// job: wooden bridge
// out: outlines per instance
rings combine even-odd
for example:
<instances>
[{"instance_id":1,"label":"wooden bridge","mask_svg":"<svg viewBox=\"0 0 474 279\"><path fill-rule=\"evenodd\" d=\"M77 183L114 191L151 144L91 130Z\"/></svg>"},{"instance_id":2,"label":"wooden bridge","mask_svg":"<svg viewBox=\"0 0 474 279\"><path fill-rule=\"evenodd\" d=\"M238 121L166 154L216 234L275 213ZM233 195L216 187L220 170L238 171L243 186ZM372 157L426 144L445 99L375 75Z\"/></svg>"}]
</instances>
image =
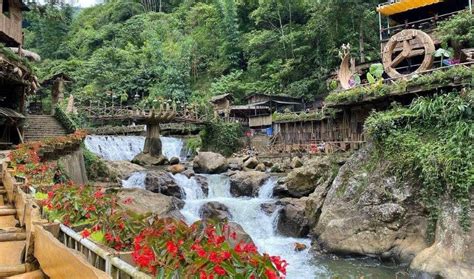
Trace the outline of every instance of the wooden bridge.
<instances>
[{"instance_id":1,"label":"wooden bridge","mask_svg":"<svg viewBox=\"0 0 474 279\"><path fill-rule=\"evenodd\" d=\"M140 108L132 106L112 106L102 105L99 103L92 105L92 103L88 106L81 106L77 108L85 117L92 121L97 122L120 121L129 121L142 124L147 122L147 120L152 119L158 120L161 123L184 123L203 124L209 116L205 114L200 114L190 107L183 107L177 110L176 106L162 105L160 107L152 109L146 108Z\"/></svg>"}]
</instances>

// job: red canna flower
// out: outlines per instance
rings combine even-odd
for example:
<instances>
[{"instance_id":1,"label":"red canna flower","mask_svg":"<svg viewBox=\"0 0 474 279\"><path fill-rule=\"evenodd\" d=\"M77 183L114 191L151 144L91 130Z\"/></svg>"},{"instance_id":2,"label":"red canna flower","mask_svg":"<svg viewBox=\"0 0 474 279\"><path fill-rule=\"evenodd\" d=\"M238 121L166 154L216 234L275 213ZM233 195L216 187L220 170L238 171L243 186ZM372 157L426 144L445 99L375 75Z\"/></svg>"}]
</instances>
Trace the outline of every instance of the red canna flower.
<instances>
[{"instance_id":1,"label":"red canna flower","mask_svg":"<svg viewBox=\"0 0 474 279\"><path fill-rule=\"evenodd\" d=\"M94 194L94 197L97 199L101 199L105 196L102 190L98 190L100 191L96 191Z\"/></svg>"},{"instance_id":2,"label":"red canna flower","mask_svg":"<svg viewBox=\"0 0 474 279\"><path fill-rule=\"evenodd\" d=\"M213 263L216 264L220 264L222 261L221 257L215 252L211 252L209 256L209 260Z\"/></svg>"},{"instance_id":3,"label":"red canna flower","mask_svg":"<svg viewBox=\"0 0 474 279\"><path fill-rule=\"evenodd\" d=\"M221 276L223 276L227 273L226 272L221 266L217 265L213 268L213 269L215 273Z\"/></svg>"},{"instance_id":4,"label":"red canna flower","mask_svg":"<svg viewBox=\"0 0 474 279\"><path fill-rule=\"evenodd\" d=\"M172 254L175 255L176 255L178 251L178 247L176 246L174 242L170 241L168 241L166 245L167 247L167 251Z\"/></svg>"},{"instance_id":5,"label":"red canna flower","mask_svg":"<svg viewBox=\"0 0 474 279\"><path fill-rule=\"evenodd\" d=\"M231 258L231 253L228 251L225 251L221 252L221 257L223 260L227 260Z\"/></svg>"},{"instance_id":6,"label":"red canna flower","mask_svg":"<svg viewBox=\"0 0 474 279\"><path fill-rule=\"evenodd\" d=\"M91 234L91 232L87 229L85 229L80 233L83 238L88 238Z\"/></svg>"},{"instance_id":7,"label":"red canna flower","mask_svg":"<svg viewBox=\"0 0 474 279\"><path fill-rule=\"evenodd\" d=\"M105 239L109 242L113 242L115 238L114 237L111 233L107 232L106 234L105 232ZM140 249L139 247L138 249Z\"/></svg>"},{"instance_id":8,"label":"red canna flower","mask_svg":"<svg viewBox=\"0 0 474 279\"><path fill-rule=\"evenodd\" d=\"M284 260L283 260L278 256L273 256L271 257L270 257L277 270L283 274L286 274L286 268L288 265L288 263Z\"/></svg>"}]
</instances>

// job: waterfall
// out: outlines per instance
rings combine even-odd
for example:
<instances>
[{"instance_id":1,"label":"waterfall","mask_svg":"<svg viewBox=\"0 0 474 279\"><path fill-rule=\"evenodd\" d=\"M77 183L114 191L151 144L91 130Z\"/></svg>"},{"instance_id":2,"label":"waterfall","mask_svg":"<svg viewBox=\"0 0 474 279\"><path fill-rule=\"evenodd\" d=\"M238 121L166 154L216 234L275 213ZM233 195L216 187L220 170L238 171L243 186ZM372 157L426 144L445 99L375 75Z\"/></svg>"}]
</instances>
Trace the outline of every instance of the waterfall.
<instances>
[{"instance_id":1,"label":"waterfall","mask_svg":"<svg viewBox=\"0 0 474 279\"><path fill-rule=\"evenodd\" d=\"M141 136L88 136L85 141L86 148L103 159L113 161L130 161L138 154L143 151L145 137ZM184 144L182 139L170 137L161 137L162 145L163 155L169 159L173 157L177 157L184 161L187 157L182 155Z\"/></svg>"},{"instance_id":2,"label":"waterfall","mask_svg":"<svg viewBox=\"0 0 474 279\"><path fill-rule=\"evenodd\" d=\"M276 223L278 219L279 210L277 210L269 216L261 209L262 204L267 203L276 202L272 197L272 193L276 183L276 179L271 178L260 188L258 197L254 198L232 198L230 191L230 182L228 176L222 175L206 175L208 183L209 193L207 197L205 197L200 186L193 177L189 178L183 175L175 175L175 182L181 187L186 194L185 205L181 212L188 223L192 223L200 219L199 215L199 211L202 205L212 201L219 202L227 206L232 216L231 220L241 225L254 241L260 252L280 256L289 262L287 278L314 278L316 273L326 273L317 267L311 262L312 258L308 250L300 252L293 251L295 243L302 243L310 247L310 239L299 239L281 236L276 232Z\"/></svg>"},{"instance_id":3,"label":"waterfall","mask_svg":"<svg viewBox=\"0 0 474 279\"><path fill-rule=\"evenodd\" d=\"M124 180L122 180L122 186L125 188L138 188L145 189L145 184L146 172L135 172L137 173L133 173L128 179Z\"/></svg>"}]
</instances>

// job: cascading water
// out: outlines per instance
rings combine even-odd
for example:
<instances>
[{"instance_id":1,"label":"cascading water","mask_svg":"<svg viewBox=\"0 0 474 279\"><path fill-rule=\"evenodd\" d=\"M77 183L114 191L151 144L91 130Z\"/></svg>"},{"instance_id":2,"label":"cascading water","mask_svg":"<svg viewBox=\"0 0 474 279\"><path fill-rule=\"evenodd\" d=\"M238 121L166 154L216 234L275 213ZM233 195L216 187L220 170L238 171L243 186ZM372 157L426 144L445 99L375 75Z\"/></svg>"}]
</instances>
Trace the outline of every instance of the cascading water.
<instances>
[{"instance_id":1,"label":"cascading water","mask_svg":"<svg viewBox=\"0 0 474 279\"><path fill-rule=\"evenodd\" d=\"M287 278L313 278L319 273L327 273L311 263L311 257L308 251L296 252L294 248L295 243L303 243L310 247L310 239L298 239L280 236L276 233L276 223L278 215L278 210L270 216L265 213L261 208L262 204L276 201L272 197L273 188L276 184L276 179L270 179L261 187L258 197L254 198L233 198L230 193L230 185L229 178L224 175L207 175L209 191L208 197L205 197L200 186L194 178L188 178L183 175L179 174L174 176L176 183L186 192L185 205L181 212L188 223L192 223L200 219L199 212L200 208L205 204L209 202L218 202L227 206L232 216L232 221L239 223L254 241L260 252L272 255L278 255L287 260L289 264L287 272Z\"/></svg>"},{"instance_id":2,"label":"cascading water","mask_svg":"<svg viewBox=\"0 0 474 279\"><path fill-rule=\"evenodd\" d=\"M143 151L145 137L141 136L88 136L85 141L87 149L104 159L112 161L130 161L138 154ZM182 139L170 137L161 137L162 145L163 155L169 159L173 157L177 157L183 160L186 156L182 156L184 144Z\"/></svg>"},{"instance_id":3,"label":"cascading water","mask_svg":"<svg viewBox=\"0 0 474 279\"><path fill-rule=\"evenodd\" d=\"M125 180L122 180L122 186L125 188L138 188L145 189L145 184L146 172L134 172L129 178Z\"/></svg>"}]
</instances>

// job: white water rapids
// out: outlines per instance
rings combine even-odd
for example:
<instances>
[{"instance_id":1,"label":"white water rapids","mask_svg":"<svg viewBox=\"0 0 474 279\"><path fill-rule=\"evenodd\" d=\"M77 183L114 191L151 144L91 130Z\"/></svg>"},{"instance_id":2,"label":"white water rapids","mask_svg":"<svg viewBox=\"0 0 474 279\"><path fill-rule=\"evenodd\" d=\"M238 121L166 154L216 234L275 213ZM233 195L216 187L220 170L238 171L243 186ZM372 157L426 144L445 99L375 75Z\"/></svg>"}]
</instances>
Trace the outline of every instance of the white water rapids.
<instances>
[{"instance_id":1,"label":"white water rapids","mask_svg":"<svg viewBox=\"0 0 474 279\"><path fill-rule=\"evenodd\" d=\"M261 253L267 253L271 255L280 256L288 262L287 279L335 278L333 277L354 279L363 277L387 279L394 278L396 270L379 266L379 264L365 261L350 260L331 260L312 257L308 250L300 252L293 251L295 243L302 243L310 247L310 240L285 237L278 234L276 228L279 210L269 216L261 208L262 204L271 203L277 201L271 197L277 179L270 179L261 187L258 197L252 198L235 198L231 195L229 178L225 175L206 175L208 186L208 196L205 195L196 179L177 174L173 177L185 195L185 205L181 212L188 223L200 220L199 211L202 205L209 202L218 202L227 206L232 216L231 220L241 225L246 232L250 235ZM86 143L87 148L98 155L109 160L130 160L143 149L144 137L102 136L92 136L87 138ZM175 156L181 157L184 142L180 139L163 137L163 153L169 158ZM145 188L145 182L146 172L139 172L131 175L128 179L123 181L123 186L127 188ZM403 275L398 278L408 278Z\"/></svg>"},{"instance_id":2,"label":"white water rapids","mask_svg":"<svg viewBox=\"0 0 474 279\"><path fill-rule=\"evenodd\" d=\"M145 137L141 136L88 136L85 141L86 148L106 160L115 161L130 161L137 155L142 152L144 147ZM163 151L163 155L169 159L173 157L177 157L183 159L185 159L182 153L184 146L184 142L182 139L170 137L161 137Z\"/></svg>"}]
</instances>

